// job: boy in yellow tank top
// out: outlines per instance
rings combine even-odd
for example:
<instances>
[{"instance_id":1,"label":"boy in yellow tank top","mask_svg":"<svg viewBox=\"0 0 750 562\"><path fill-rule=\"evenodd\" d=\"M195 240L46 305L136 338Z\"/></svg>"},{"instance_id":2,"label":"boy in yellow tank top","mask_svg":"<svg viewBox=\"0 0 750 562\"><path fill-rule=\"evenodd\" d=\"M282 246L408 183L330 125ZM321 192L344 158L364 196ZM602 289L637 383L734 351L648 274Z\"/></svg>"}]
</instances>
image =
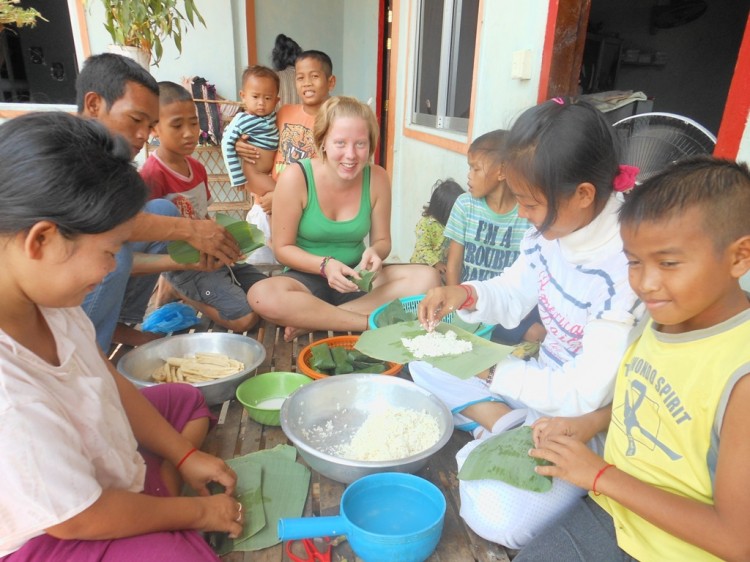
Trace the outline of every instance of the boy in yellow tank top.
<instances>
[{"instance_id":1,"label":"boy in yellow tank top","mask_svg":"<svg viewBox=\"0 0 750 562\"><path fill-rule=\"evenodd\" d=\"M750 554L750 406L750 304L738 281L750 268L750 172L745 165L703 156L680 162L637 188L622 207L620 220L631 285L652 316L626 353L620 368L611 406L580 418L541 419L534 427L536 447L530 455L550 461L553 465L536 468L540 474L561 478L591 490L590 495L523 549L515 561L550 560L634 560L646 561L747 560ZM609 424L603 460L594 454L584 443Z\"/></svg>"}]
</instances>

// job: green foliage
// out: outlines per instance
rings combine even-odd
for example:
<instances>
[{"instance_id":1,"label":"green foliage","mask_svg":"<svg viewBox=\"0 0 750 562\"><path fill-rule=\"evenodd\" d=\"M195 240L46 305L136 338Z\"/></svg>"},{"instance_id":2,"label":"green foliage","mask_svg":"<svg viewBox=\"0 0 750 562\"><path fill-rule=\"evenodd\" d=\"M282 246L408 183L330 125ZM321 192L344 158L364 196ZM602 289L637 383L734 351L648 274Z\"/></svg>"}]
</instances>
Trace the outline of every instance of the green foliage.
<instances>
[{"instance_id":1,"label":"green foliage","mask_svg":"<svg viewBox=\"0 0 750 562\"><path fill-rule=\"evenodd\" d=\"M195 0L101 0L105 10L105 27L115 44L140 48L152 53L154 65L158 65L163 53L163 42L167 39L171 39L180 53L182 52L182 41L184 29L188 23L194 28L196 21L205 26L205 21L195 5Z\"/></svg>"},{"instance_id":2,"label":"green foliage","mask_svg":"<svg viewBox=\"0 0 750 562\"><path fill-rule=\"evenodd\" d=\"M27 26L34 27L38 18L47 21L38 11L32 8L24 8L16 6L21 0L0 0L0 32L7 25L11 24L20 27Z\"/></svg>"}]
</instances>

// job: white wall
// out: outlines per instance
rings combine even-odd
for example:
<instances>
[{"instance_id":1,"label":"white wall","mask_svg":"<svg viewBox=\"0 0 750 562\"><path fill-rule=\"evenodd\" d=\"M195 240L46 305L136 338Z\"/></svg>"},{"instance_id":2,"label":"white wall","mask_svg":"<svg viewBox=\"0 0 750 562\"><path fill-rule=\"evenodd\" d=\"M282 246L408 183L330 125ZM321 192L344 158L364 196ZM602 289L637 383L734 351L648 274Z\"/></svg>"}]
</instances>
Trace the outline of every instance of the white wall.
<instances>
[{"instance_id":1,"label":"white wall","mask_svg":"<svg viewBox=\"0 0 750 562\"><path fill-rule=\"evenodd\" d=\"M364 101L376 95L377 34L378 0L276 0L256 0L256 45L259 63L271 66L271 52L277 34L282 33L292 38L305 50L313 49L323 51L331 57L337 82L334 94L354 96Z\"/></svg>"},{"instance_id":2,"label":"white wall","mask_svg":"<svg viewBox=\"0 0 750 562\"><path fill-rule=\"evenodd\" d=\"M484 13L480 14L482 38L478 61L478 80L475 100L472 138L494 129L509 127L520 112L536 103L548 5L547 0L532 0L522 3L512 0L484 0ZM418 131L430 130L408 124L413 68L413 61L408 59L415 50L413 43L416 21L414 2L403 0L399 31L398 53L394 54L398 67L406 70L397 74L396 99L391 101L395 112L392 233L393 241L392 261L409 261L415 240L414 227L430 195L430 189L436 180L452 177L465 187L468 169L465 155L403 136L403 128L407 126ZM522 81L510 78L513 51L531 50L533 79ZM452 139L466 140L466 137L444 135Z\"/></svg>"},{"instance_id":3,"label":"white wall","mask_svg":"<svg viewBox=\"0 0 750 562\"><path fill-rule=\"evenodd\" d=\"M271 54L276 36L282 33L292 38L305 50L315 49L325 52L332 59L334 72L337 78L337 84L334 94L343 93L347 76L343 72L343 44L342 40L344 25L344 0L255 0L257 37L255 38L259 64L271 65Z\"/></svg>"},{"instance_id":4,"label":"white wall","mask_svg":"<svg viewBox=\"0 0 750 562\"><path fill-rule=\"evenodd\" d=\"M200 23L195 29L189 27L183 32L182 55L170 41L165 42L163 57L158 67L152 65L150 71L157 80L168 80L180 82L183 77L200 76L216 86L218 94L229 99L237 99L239 88L237 82L237 67L241 69L242 61L236 59L244 49L235 50L235 45L244 45L242 35L245 26L244 11L244 3L230 0L196 0L196 5L206 21L205 29ZM89 0L86 10L86 21L92 55L105 52L112 39L103 27L104 13L101 3L97 0ZM237 13L233 18L233 8Z\"/></svg>"},{"instance_id":5,"label":"white wall","mask_svg":"<svg viewBox=\"0 0 750 562\"><path fill-rule=\"evenodd\" d=\"M337 89L337 93L355 97L366 103L372 97L374 107L377 89L377 72L378 18L379 9L378 0L361 0L353 1L349 0L344 3L342 49L343 59L340 73L336 74L344 81Z\"/></svg>"}]
</instances>

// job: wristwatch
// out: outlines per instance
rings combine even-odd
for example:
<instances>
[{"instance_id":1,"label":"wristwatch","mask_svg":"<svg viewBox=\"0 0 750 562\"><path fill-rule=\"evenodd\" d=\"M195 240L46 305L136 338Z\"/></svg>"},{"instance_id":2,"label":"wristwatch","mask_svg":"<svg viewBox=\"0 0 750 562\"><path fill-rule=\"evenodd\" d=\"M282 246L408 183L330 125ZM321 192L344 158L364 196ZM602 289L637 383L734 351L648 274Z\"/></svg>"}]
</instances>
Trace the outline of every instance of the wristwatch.
<instances>
[{"instance_id":1,"label":"wristwatch","mask_svg":"<svg viewBox=\"0 0 750 562\"><path fill-rule=\"evenodd\" d=\"M488 373L488 375L485 380L485 381L488 387L491 386L495 373L497 366L497 364L490 366Z\"/></svg>"}]
</instances>

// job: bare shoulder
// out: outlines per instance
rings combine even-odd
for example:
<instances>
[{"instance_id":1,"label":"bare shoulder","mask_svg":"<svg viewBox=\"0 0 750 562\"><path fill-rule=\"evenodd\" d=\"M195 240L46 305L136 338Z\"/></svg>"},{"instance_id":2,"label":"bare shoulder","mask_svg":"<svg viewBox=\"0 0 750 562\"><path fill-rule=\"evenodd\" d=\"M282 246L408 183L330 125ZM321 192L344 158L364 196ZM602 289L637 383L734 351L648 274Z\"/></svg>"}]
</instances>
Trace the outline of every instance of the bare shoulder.
<instances>
[{"instance_id":1,"label":"bare shoulder","mask_svg":"<svg viewBox=\"0 0 750 562\"><path fill-rule=\"evenodd\" d=\"M390 190L390 179L386 170L382 167L378 165L370 165L370 181L371 191L377 193L383 190Z\"/></svg>"},{"instance_id":2,"label":"bare shoulder","mask_svg":"<svg viewBox=\"0 0 750 562\"><path fill-rule=\"evenodd\" d=\"M276 184L276 191L283 190L287 192L295 192L302 188L306 188L305 178L302 170L299 165L295 164L288 164L279 175Z\"/></svg>"}]
</instances>

